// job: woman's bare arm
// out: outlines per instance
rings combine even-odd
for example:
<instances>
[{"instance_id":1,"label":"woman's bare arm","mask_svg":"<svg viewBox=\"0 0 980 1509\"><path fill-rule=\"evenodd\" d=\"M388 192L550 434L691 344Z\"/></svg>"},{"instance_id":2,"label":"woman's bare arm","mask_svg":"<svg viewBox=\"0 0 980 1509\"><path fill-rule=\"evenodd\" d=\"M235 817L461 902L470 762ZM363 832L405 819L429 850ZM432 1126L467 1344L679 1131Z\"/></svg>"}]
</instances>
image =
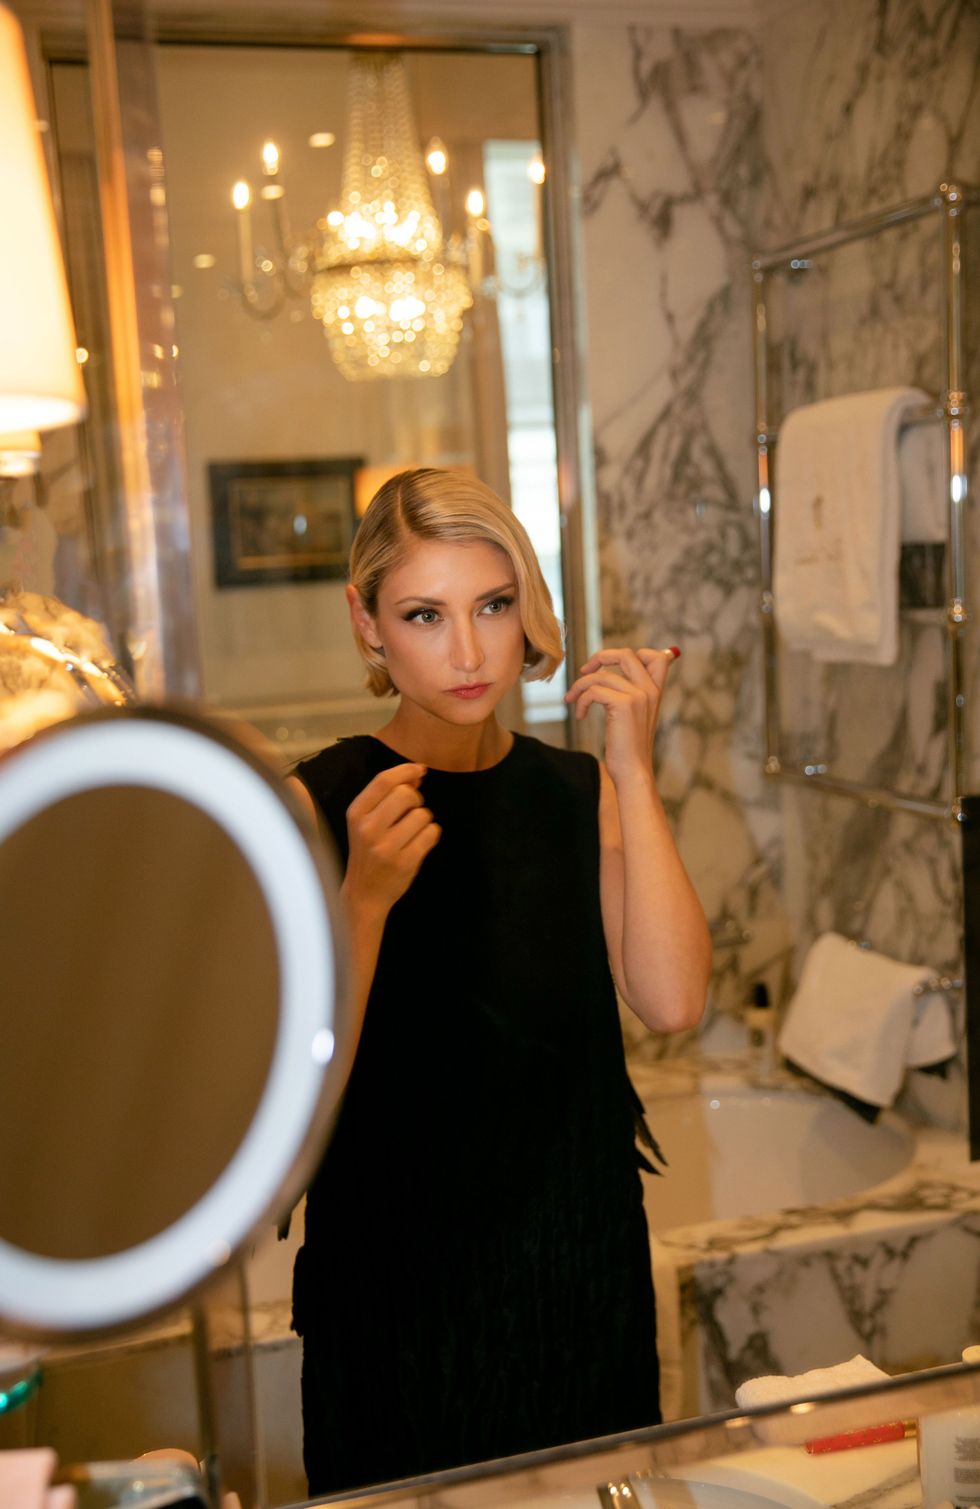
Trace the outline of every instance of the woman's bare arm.
<instances>
[{"instance_id":1,"label":"woman's bare arm","mask_svg":"<svg viewBox=\"0 0 980 1509\"><path fill-rule=\"evenodd\" d=\"M673 651L603 650L589 660L568 694L580 718L593 703L604 708L606 723L606 761L600 770L600 886L603 923L614 979L624 1000L650 1029L669 1033L694 1026L702 1015L711 965L710 939L704 914L678 852L656 786L652 765L652 745L659 705Z\"/></svg>"}]
</instances>

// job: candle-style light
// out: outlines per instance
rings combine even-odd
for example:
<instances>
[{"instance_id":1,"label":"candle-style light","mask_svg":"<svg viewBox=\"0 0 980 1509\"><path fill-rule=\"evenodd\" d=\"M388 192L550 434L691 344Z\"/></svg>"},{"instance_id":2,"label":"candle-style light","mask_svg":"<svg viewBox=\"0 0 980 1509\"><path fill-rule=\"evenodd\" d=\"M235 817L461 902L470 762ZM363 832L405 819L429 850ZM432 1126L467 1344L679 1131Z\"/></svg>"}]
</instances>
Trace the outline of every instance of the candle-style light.
<instances>
[{"instance_id":1,"label":"candle-style light","mask_svg":"<svg viewBox=\"0 0 980 1509\"><path fill-rule=\"evenodd\" d=\"M254 268L250 207L251 201L251 192L249 184L243 180L238 180L232 190L232 204L237 212L239 263L241 282L246 293L253 286Z\"/></svg>"},{"instance_id":2,"label":"candle-style light","mask_svg":"<svg viewBox=\"0 0 980 1509\"><path fill-rule=\"evenodd\" d=\"M540 154L531 159L528 165L527 174L533 188L534 218L534 257L536 262L541 263L543 259L544 236L543 231L543 188L546 178L546 167Z\"/></svg>"},{"instance_id":3,"label":"candle-style light","mask_svg":"<svg viewBox=\"0 0 980 1509\"><path fill-rule=\"evenodd\" d=\"M468 192L465 199L465 209L470 221L468 238L470 283L474 290L480 290L484 274L484 259L483 232L489 228L485 216L486 200L483 191L478 187L473 187Z\"/></svg>"}]
</instances>

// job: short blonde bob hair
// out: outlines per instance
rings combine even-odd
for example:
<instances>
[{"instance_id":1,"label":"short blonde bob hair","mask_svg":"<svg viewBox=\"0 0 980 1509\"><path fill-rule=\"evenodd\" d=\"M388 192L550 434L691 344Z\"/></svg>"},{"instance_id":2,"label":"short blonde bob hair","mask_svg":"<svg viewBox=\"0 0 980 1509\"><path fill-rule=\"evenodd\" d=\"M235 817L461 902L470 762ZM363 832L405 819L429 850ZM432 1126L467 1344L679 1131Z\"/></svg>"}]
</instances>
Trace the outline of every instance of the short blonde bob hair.
<instances>
[{"instance_id":1,"label":"short blonde bob hair","mask_svg":"<svg viewBox=\"0 0 980 1509\"><path fill-rule=\"evenodd\" d=\"M466 473L432 468L420 468L399 473L383 484L372 500L356 532L350 557L349 578L369 616L376 617L379 591L387 574L399 564L414 539L493 544L504 551L512 564L518 589L518 603L525 636L525 680L550 679L564 656L562 629L553 611L551 597L527 533L510 508L485 484ZM367 668L367 687L377 696L396 694L381 649L368 643L355 625L354 640Z\"/></svg>"}]
</instances>

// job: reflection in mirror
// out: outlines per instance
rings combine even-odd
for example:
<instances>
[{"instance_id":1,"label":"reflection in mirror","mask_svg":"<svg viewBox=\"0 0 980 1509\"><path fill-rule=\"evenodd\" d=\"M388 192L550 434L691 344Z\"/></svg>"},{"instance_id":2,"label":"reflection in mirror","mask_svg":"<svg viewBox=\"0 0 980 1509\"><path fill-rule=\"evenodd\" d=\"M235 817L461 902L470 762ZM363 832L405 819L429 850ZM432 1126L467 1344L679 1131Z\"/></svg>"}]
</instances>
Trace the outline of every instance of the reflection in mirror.
<instances>
[{"instance_id":1,"label":"reflection in mirror","mask_svg":"<svg viewBox=\"0 0 980 1509\"><path fill-rule=\"evenodd\" d=\"M540 238L540 189L527 176L540 151L535 58L523 55L413 51L402 60L407 96L383 95L392 115L380 132L359 121L370 150L382 134L387 154L415 152L418 161L397 164L401 193L418 178L439 220L445 240L467 238L459 268L474 304L464 318L459 351L445 375L379 376L351 382L339 368L315 312L316 258L338 260L326 240L342 208L356 112L366 108L355 70L366 65L346 49L171 46L158 49L158 70L186 430L196 598L202 631L205 695L212 704L236 707L278 735L304 706L313 718L333 709L332 731L370 730L380 721L349 637L342 581L306 581L300 551L292 582L282 580L282 556L238 533L253 585L224 586L216 578L216 499L208 468L270 462L263 511L307 539L316 523L349 533L370 496L387 474L415 464L463 466L496 487L534 531L559 605L561 591L547 284ZM296 486L274 472L286 462L358 458L346 497ZM561 685L542 686L525 702L524 715L562 726ZM438 175L421 161L421 147L438 136L448 161ZM250 181L252 202L236 211L230 193L237 182ZM344 325L356 325L362 293L352 298ZM275 301L273 267L287 291ZM256 131L267 143L265 166L260 163ZM394 358L416 331L390 346Z\"/></svg>"},{"instance_id":2,"label":"reflection in mirror","mask_svg":"<svg viewBox=\"0 0 980 1509\"><path fill-rule=\"evenodd\" d=\"M327 902L334 882L319 847L298 821L274 776L229 736L189 716L121 708L60 723L8 753L0 763L0 908L5 920L5 980L10 999L24 1005L6 1024L0 1079L8 1155L0 1166L0 1316L24 1330L55 1339L112 1330L171 1307L224 1266L260 1224L273 1219L294 1200L340 1094L351 1046L339 952Z\"/></svg>"},{"instance_id":3,"label":"reflection in mirror","mask_svg":"<svg viewBox=\"0 0 980 1509\"><path fill-rule=\"evenodd\" d=\"M12 945L5 950L5 990L32 1007L7 1021L0 1075L7 1154L0 1163L0 1238L27 1252L71 1262L125 1251L175 1223L210 1190L244 1138L264 1089L278 1029L279 970L274 930L258 882L228 834L209 816L173 793L120 785L83 792L51 805L7 837L0 852L0 913ZM58 924L59 947L51 947L50 915L37 899L49 893L53 875L71 913ZM37 1115L39 1088L51 1085L43 1116Z\"/></svg>"},{"instance_id":4,"label":"reflection in mirror","mask_svg":"<svg viewBox=\"0 0 980 1509\"><path fill-rule=\"evenodd\" d=\"M347 628L341 564L360 510L386 475L414 464L457 466L478 474L511 502L531 534L561 615L563 596L552 364L550 281L545 260L541 138L536 57L529 50L496 53L413 50L402 58L420 173L447 244L453 240L470 296L457 355L445 375L349 382L336 363L313 305L313 264L329 216L342 201L344 162L352 127L351 71L359 54L340 48L189 46L169 42L156 50L173 279L174 339L184 408L191 552L205 697L209 705L235 710L263 728L289 758L321 746L330 735L377 727L379 706L366 694ZM58 62L50 72L72 266L97 354L107 347L106 313L91 272L101 260L90 138L87 69ZM563 684L528 686L511 710L511 723L564 742ZM89 427L101 520L114 464L106 426L110 395L94 367L89 373L96 423ZM318 568L317 535L339 570ZM231 191L247 181L249 202L236 210ZM445 157L429 152L423 166L422 149L438 139Z\"/></svg>"}]
</instances>

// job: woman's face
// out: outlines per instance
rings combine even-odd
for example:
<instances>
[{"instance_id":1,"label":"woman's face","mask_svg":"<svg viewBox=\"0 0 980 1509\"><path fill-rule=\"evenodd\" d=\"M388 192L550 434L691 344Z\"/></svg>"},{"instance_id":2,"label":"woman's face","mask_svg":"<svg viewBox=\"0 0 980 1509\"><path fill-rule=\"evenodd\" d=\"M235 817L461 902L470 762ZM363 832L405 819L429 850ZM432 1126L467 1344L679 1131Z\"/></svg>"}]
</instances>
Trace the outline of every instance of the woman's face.
<instances>
[{"instance_id":1,"label":"woman's face","mask_svg":"<svg viewBox=\"0 0 980 1509\"><path fill-rule=\"evenodd\" d=\"M358 601L351 601L357 624L369 642L383 646L387 670L403 701L454 725L471 725L487 719L521 674L526 648L515 573L508 555L499 547L483 542L465 543L415 540L398 566L385 578L379 591L376 616L358 617Z\"/></svg>"}]
</instances>

